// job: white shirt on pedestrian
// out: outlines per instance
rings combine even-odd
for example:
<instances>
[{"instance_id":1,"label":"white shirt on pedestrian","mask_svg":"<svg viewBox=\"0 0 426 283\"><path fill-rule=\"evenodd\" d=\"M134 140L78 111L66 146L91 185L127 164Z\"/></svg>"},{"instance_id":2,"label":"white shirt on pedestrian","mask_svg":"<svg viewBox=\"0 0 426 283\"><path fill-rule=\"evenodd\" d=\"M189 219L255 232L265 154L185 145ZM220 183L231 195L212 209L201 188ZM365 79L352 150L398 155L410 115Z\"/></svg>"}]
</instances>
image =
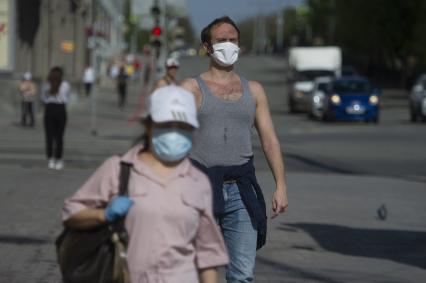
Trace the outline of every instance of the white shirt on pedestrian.
<instances>
[{"instance_id":1,"label":"white shirt on pedestrian","mask_svg":"<svg viewBox=\"0 0 426 283\"><path fill-rule=\"evenodd\" d=\"M69 83L66 81L62 81L57 94L50 94L50 85L51 84L47 83L43 86L43 90L41 95L41 99L44 104L54 103L57 104L67 104L69 101L71 88Z\"/></svg>"},{"instance_id":2,"label":"white shirt on pedestrian","mask_svg":"<svg viewBox=\"0 0 426 283\"><path fill-rule=\"evenodd\" d=\"M92 67L87 67L84 72L84 76L83 79L84 83L93 83L95 80L95 75L94 71Z\"/></svg>"}]
</instances>

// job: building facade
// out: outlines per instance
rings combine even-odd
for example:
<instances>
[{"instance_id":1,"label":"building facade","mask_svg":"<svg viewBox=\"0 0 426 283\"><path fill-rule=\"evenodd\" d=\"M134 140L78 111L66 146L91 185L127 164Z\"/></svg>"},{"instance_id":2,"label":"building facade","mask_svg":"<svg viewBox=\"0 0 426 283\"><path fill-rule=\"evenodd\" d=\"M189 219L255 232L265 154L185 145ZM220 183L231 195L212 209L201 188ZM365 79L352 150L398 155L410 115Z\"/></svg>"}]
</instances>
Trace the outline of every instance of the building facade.
<instances>
[{"instance_id":1,"label":"building facade","mask_svg":"<svg viewBox=\"0 0 426 283\"><path fill-rule=\"evenodd\" d=\"M18 75L26 71L31 71L34 77L40 80L45 79L50 68L54 66L59 66L63 67L66 79L72 82L80 82L85 66L91 64L99 74L109 57L120 54L123 48L123 8L125 1L115 0L20 0L13 1L6 0L0 0L0 20L2 16L1 12L2 2L8 2L10 26L17 32L11 34L8 42L11 49L2 53L8 52L10 57L9 67L2 70Z\"/></svg>"}]
</instances>

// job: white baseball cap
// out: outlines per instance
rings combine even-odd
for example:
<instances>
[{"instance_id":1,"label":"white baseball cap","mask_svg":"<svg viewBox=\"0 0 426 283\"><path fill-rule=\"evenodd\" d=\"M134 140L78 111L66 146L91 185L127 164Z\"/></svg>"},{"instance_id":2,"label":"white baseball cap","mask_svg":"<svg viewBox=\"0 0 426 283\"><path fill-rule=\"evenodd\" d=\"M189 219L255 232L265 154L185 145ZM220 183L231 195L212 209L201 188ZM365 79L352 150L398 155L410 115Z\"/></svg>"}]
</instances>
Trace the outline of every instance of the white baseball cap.
<instances>
[{"instance_id":1,"label":"white baseball cap","mask_svg":"<svg viewBox=\"0 0 426 283\"><path fill-rule=\"evenodd\" d=\"M172 58L168 58L166 61L166 67L179 67L179 62L176 58L170 57Z\"/></svg>"},{"instance_id":2,"label":"white baseball cap","mask_svg":"<svg viewBox=\"0 0 426 283\"><path fill-rule=\"evenodd\" d=\"M196 128L199 128L195 99L192 93L181 87L173 85L169 85L157 89L149 96L148 105L148 113L154 122L160 123L165 122L172 122L174 121L186 123Z\"/></svg>"},{"instance_id":3,"label":"white baseball cap","mask_svg":"<svg viewBox=\"0 0 426 283\"><path fill-rule=\"evenodd\" d=\"M25 72L23 75L23 79L26 80L31 80L32 79L32 75L31 72Z\"/></svg>"}]
</instances>

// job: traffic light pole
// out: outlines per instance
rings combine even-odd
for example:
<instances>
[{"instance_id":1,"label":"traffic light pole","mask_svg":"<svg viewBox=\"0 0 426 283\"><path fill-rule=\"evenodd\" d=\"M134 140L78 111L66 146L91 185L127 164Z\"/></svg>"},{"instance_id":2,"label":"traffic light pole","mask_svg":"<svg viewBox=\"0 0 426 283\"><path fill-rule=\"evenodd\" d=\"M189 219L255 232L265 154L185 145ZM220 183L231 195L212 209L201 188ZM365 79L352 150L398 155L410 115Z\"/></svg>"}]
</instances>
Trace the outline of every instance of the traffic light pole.
<instances>
[{"instance_id":1,"label":"traffic light pole","mask_svg":"<svg viewBox=\"0 0 426 283\"><path fill-rule=\"evenodd\" d=\"M151 33L153 37L152 45L153 45L155 52L155 76L157 80L165 73L164 67L167 55L168 45L167 35L166 8L166 1L162 0L155 0L152 8L151 13L154 18L154 26Z\"/></svg>"}]
</instances>

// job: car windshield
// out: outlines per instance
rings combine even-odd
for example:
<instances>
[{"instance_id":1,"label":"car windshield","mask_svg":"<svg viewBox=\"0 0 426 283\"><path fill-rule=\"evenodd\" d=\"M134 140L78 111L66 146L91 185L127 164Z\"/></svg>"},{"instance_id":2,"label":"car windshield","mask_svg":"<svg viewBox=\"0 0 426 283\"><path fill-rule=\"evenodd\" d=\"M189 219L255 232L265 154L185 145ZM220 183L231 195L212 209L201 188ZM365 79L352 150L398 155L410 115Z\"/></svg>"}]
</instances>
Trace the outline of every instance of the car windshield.
<instances>
[{"instance_id":1,"label":"car windshield","mask_svg":"<svg viewBox=\"0 0 426 283\"><path fill-rule=\"evenodd\" d=\"M344 76L352 76L356 75L356 70L351 66L343 66L342 68L341 75Z\"/></svg>"},{"instance_id":2,"label":"car windshield","mask_svg":"<svg viewBox=\"0 0 426 283\"><path fill-rule=\"evenodd\" d=\"M338 81L333 84L333 91L338 93L353 92L368 92L370 89L369 84L365 82L359 81Z\"/></svg>"},{"instance_id":3,"label":"car windshield","mask_svg":"<svg viewBox=\"0 0 426 283\"><path fill-rule=\"evenodd\" d=\"M333 71L323 70L310 70L308 71L302 71L298 72L296 77L297 81L312 81L316 78L321 77L330 77L334 76L334 72Z\"/></svg>"},{"instance_id":4,"label":"car windshield","mask_svg":"<svg viewBox=\"0 0 426 283\"><path fill-rule=\"evenodd\" d=\"M319 83L318 86L318 90L323 92L327 92L328 88L328 83L326 83L322 82L324 83Z\"/></svg>"}]
</instances>

